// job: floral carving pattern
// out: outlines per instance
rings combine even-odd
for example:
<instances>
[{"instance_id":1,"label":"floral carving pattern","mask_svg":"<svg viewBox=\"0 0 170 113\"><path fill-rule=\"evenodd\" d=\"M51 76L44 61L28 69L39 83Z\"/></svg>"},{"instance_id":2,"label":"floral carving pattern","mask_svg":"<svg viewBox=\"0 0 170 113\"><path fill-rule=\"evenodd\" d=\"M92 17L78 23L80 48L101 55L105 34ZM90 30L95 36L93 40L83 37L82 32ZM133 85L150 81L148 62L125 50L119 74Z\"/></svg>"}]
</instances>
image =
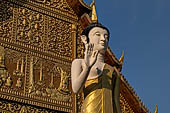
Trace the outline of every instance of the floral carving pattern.
<instances>
[{"instance_id":1,"label":"floral carving pattern","mask_svg":"<svg viewBox=\"0 0 170 113\"><path fill-rule=\"evenodd\" d=\"M0 0L0 38L4 37L9 39L13 37L12 35L12 31L13 17L12 19L13 15L13 5L10 3L6 1L2 0Z\"/></svg>"},{"instance_id":2,"label":"floral carving pattern","mask_svg":"<svg viewBox=\"0 0 170 113\"><path fill-rule=\"evenodd\" d=\"M42 46L43 44L43 40L44 36L43 38L44 26L44 17L43 15L33 11L25 9L26 8L19 8L18 15L18 19L17 24L18 22L17 29L17 40L15 41L19 41L24 43L27 44L33 45L39 47L44 47Z\"/></svg>"},{"instance_id":3,"label":"floral carving pattern","mask_svg":"<svg viewBox=\"0 0 170 113\"><path fill-rule=\"evenodd\" d=\"M59 19L45 15L29 9L20 6L9 4L11 3L0 0L1 5L6 3L8 7L3 9L0 13L0 20L4 20L0 22L0 40L4 40L8 39L11 43L21 44L22 42L25 46L29 46L29 48L38 50L39 51L49 52L54 55L55 54L69 58L72 57L72 46L71 27L71 23L68 23ZM8 18L5 20L3 19Z\"/></svg>"},{"instance_id":4,"label":"floral carving pattern","mask_svg":"<svg viewBox=\"0 0 170 113\"><path fill-rule=\"evenodd\" d=\"M82 29L80 25L79 26L78 33L77 46L77 58L83 58L84 54L84 46L82 41L81 40L81 35Z\"/></svg>"},{"instance_id":5,"label":"floral carving pattern","mask_svg":"<svg viewBox=\"0 0 170 113\"><path fill-rule=\"evenodd\" d=\"M74 14L74 12L67 3L66 0L31 0L33 1L44 4L47 6L49 6L49 7L58 9L69 12L70 13Z\"/></svg>"},{"instance_id":6,"label":"floral carving pattern","mask_svg":"<svg viewBox=\"0 0 170 113\"><path fill-rule=\"evenodd\" d=\"M48 50L51 50L57 53L59 53L65 56L71 57L72 53L72 45L71 30L71 25L69 24L58 20L57 22L56 19L52 18L49 18L49 24L48 29L49 27L48 36L48 41L47 46L48 44Z\"/></svg>"}]
</instances>

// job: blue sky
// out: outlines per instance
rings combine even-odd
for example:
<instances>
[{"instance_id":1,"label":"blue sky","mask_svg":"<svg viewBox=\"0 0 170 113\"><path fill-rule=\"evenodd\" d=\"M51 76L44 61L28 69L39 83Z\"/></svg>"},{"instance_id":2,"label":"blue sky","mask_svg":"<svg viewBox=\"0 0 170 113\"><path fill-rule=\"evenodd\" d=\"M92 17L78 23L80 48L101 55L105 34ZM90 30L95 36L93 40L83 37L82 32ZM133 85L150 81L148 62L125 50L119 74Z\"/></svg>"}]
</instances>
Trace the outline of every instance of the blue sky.
<instances>
[{"instance_id":1,"label":"blue sky","mask_svg":"<svg viewBox=\"0 0 170 113\"><path fill-rule=\"evenodd\" d=\"M96 0L96 5L99 21L101 23L108 27L110 31L111 35L109 44L112 50L118 58L121 56L123 50L125 51L125 55L124 64L122 72L131 85L137 93L140 98L151 112L154 113L155 105L158 104L158 113L168 113L170 105L170 87L169 89L170 83L170 45L170 0L104 0ZM93 0L83 0L89 3Z\"/></svg>"}]
</instances>

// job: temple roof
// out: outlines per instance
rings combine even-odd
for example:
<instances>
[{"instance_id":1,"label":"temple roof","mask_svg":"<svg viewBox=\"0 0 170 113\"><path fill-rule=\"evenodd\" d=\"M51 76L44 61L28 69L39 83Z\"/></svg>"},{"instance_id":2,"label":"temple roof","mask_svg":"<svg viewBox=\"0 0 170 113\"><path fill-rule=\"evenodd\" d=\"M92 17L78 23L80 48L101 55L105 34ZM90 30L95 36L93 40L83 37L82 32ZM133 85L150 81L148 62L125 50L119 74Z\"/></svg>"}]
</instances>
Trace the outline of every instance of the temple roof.
<instances>
[{"instance_id":1,"label":"temple roof","mask_svg":"<svg viewBox=\"0 0 170 113\"><path fill-rule=\"evenodd\" d=\"M82 1L84 0L67 0L67 2L72 8L79 18L85 13L89 14L91 11L90 5L89 7L85 2Z\"/></svg>"}]
</instances>

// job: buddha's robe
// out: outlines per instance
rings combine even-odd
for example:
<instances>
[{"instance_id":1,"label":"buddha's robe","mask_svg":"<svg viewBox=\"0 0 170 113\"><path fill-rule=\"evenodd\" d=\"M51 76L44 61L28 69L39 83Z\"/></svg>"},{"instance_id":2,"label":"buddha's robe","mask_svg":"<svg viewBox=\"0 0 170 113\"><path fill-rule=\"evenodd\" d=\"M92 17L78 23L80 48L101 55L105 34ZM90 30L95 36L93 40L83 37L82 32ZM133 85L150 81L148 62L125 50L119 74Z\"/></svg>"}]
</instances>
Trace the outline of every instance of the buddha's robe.
<instances>
[{"instance_id":1,"label":"buddha's robe","mask_svg":"<svg viewBox=\"0 0 170 113\"><path fill-rule=\"evenodd\" d=\"M84 100L81 110L82 113L120 113L120 102L119 98L120 92L120 77L119 73L115 67L111 67L110 65L106 64L105 65L102 74L102 75L97 78L88 80L86 81L85 86L83 90L85 99Z\"/></svg>"}]
</instances>

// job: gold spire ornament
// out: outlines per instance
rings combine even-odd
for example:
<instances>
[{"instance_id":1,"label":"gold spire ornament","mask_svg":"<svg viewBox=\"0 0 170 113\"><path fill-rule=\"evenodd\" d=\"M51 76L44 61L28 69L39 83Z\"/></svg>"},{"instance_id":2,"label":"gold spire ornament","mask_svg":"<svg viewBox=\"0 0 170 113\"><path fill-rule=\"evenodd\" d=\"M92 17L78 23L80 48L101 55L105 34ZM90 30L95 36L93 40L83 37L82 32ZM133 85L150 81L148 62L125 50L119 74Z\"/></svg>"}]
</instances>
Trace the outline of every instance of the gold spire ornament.
<instances>
[{"instance_id":1,"label":"gold spire ornament","mask_svg":"<svg viewBox=\"0 0 170 113\"><path fill-rule=\"evenodd\" d=\"M158 113L158 107L156 103L156 105L155 112L153 113Z\"/></svg>"},{"instance_id":2,"label":"gold spire ornament","mask_svg":"<svg viewBox=\"0 0 170 113\"><path fill-rule=\"evenodd\" d=\"M121 64L123 64L124 58L124 52L123 50L122 55L119 60Z\"/></svg>"},{"instance_id":3,"label":"gold spire ornament","mask_svg":"<svg viewBox=\"0 0 170 113\"><path fill-rule=\"evenodd\" d=\"M90 6L92 9L92 14L91 18L92 22L98 22L97 13L96 13L95 0L93 0L93 1Z\"/></svg>"}]
</instances>

